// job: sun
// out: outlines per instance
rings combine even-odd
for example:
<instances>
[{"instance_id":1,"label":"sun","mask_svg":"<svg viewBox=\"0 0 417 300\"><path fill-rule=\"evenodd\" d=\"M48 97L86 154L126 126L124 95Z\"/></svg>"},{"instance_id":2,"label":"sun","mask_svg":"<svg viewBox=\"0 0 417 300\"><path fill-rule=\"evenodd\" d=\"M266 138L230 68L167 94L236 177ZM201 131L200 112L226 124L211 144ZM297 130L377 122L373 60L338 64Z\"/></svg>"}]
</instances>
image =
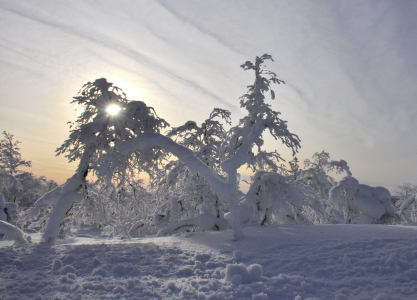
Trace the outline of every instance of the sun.
<instances>
[{"instance_id":1,"label":"sun","mask_svg":"<svg viewBox=\"0 0 417 300\"><path fill-rule=\"evenodd\" d=\"M107 113L111 115L115 115L119 113L121 109L119 105L116 105L115 104L108 106L106 109Z\"/></svg>"}]
</instances>

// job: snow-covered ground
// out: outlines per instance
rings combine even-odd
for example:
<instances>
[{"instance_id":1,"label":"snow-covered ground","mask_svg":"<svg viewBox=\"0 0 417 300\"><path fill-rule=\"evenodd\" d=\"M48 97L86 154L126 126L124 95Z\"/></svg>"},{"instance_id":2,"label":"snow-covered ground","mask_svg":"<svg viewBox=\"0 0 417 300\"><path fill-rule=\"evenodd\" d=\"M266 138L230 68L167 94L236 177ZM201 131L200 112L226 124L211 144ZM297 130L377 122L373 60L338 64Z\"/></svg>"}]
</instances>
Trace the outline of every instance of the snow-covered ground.
<instances>
[{"instance_id":1,"label":"snow-covered ground","mask_svg":"<svg viewBox=\"0 0 417 300\"><path fill-rule=\"evenodd\" d=\"M26 247L13 247L11 242L0 241L0 299L159 299L311 299L417 299L417 226L359 225L334 225L296 226L244 227L245 240L231 242L232 231L186 233L169 237L132 239L128 241L117 241L84 235L65 240L61 239L53 246L38 243L39 236L32 234L33 243Z\"/></svg>"}]
</instances>

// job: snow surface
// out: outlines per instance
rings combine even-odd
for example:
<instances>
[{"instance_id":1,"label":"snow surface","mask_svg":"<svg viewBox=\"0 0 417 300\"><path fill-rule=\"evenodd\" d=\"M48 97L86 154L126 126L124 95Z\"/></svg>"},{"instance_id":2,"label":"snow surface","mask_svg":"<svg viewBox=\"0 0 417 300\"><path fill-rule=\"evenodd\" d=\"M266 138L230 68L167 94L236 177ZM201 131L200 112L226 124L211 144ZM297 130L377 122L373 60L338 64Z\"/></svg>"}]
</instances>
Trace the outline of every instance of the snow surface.
<instances>
[{"instance_id":1,"label":"snow surface","mask_svg":"<svg viewBox=\"0 0 417 300\"><path fill-rule=\"evenodd\" d=\"M12 246L12 242L0 241L0 299L227 299L338 299L417 299L417 226L359 225L317 225L313 226L285 225L281 226L253 227L242 228L246 238L232 243L230 230L221 231L184 233L175 236L139 238L125 241L107 239L82 233L73 238L58 239L56 246L38 242L41 235L30 233L33 243L26 247Z\"/></svg>"}]
</instances>

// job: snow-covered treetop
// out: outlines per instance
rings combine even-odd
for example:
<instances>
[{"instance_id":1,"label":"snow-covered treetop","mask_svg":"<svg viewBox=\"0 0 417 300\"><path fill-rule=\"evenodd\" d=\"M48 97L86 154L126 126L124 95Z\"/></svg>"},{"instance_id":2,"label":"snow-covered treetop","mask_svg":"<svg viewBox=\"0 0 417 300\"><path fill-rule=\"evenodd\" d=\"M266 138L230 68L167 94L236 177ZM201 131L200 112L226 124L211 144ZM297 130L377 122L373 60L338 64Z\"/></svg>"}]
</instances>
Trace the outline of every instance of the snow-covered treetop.
<instances>
[{"instance_id":1,"label":"snow-covered treetop","mask_svg":"<svg viewBox=\"0 0 417 300\"><path fill-rule=\"evenodd\" d=\"M346 161L342 160L338 161L330 160L330 154L324 150L321 151L323 152L317 152L312 155L313 160L305 159L304 162L305 167L323 171L326 173L333 170L338 174L343 173L341 172L346 172L347 176L352 176L352 174L348 165Z\"/></svg>"},{"instance_id":2,"label":"snow-covered treetop","mask_svg":"<svg viewBox=\"0 0 417 300\"><path fill-rule=\"evenodd\" d=\"M254 84L248 86L249 89L247 94L241 97L241 105L249 110L252 103L255 102L260 102L255 106L259 106L259 104L263 104L263 93L269 91L270 91L272 100L276 99L274 91L270 87L271 83L276 83L278 84L286 82L277 78L274 72L263 69L263 65L266 60L273 60L271 55L265 54L260 57L255 57L255 63L247 61L240 66L245 70L254 70L256 78ZM263 77L265 76L270 78Z\"/></svg>"},{"instance_id":3,"label":"snow-covered treetop","mask_svg":"<svg viewBox=\"0 0 417 300\"><path fill-rule=\"evenodd\" d=\"M330 154L324 150L321 152L317 152L312 155L313 160L305 159L304 162L305 168L310 168L319 169L325 171L327 173L330 160Z\"/></svg>"},{"instance_id":4,"label":"snow-covered treetop","mask_svg":"<svg viewBox=\"0 0 417 300\"><path fill-rule=\"evenodd\" d=\"M352 176L350 169L345 160L342 160L338 161L332 161L329 163L329 167L333 170L334 170L339 174L343 172L346 172L347 176L350 177Z\"/></svg>"},{"instance_id":5,"label":"snow-covered treetop","mask_svg":"<svg viewBox=\"0 0 417 300\"><path fill-rule=\"evenodd\" d=\"M77 171L80 175L90 170L96 172L99 167L103 165L105 154L118 152L118 145L122 142L135 137L143 133L159 133L161 129L168 127L169 125L166 121L158 117L152 107L148 107L144 102L138 101L129 101L123 91L119 88L110 83L105 78L101 78L91 82L86 83L71 103L80 105L83 110L75 122L69 122L72 129L69 137L56 151L58 155L65 153L69 161L81 160ZM135 173L138 167L151 171L153 168L143 159L139 164L139 156L145 153L134 152L130 157L122 157L116 154L118 167L114 168L115 174L122 174L123 178L128 172ZM120 107L120 111L116 114L111 113L106 109L111 105Z\"/></svg>"},{"instance_id":6,"label":"snow-covered treetop","mask_svg":"<svg viewBox=\"0 0 417 300\"><path fill-rule=\"evenodd\" d=\"M207 119L199 126L193 121L187 121L184 125L174 128L166 134L169 137L174 137L178 143L193 150L202 161L209 166L219 171L220 163L222 159L220 151L221 145L227 137L227 133L221 121L223 120L226 124L231 125L231 113L227 110L218 108L214 108Z\"/></svg>"},{"instance_id":7,"label":"snow-covered treetop","mask_svg":"<svg viewBox=\"0 0 417 300\"><path fill-rule=\"evenodd\" d=\"M280 84L285 82L276 77L275 73L264 69L263 67L265 60L272 60L271 55L265 54L256 58L254 63L247 61L241 67L245 70L253 70L255 73L255 80L253 84L248 86L248 91L240 99L241 107L246 109L249 114L240 120L238 126L231 128L229 135L222 148L227 159L222 165L225 171L237 168L246 163L253 171L260 170L270 170L276 172L278 168L276 162L282 159L276 151L272 152L266 152L261 149L264 143L262 134L265 129L268 129L271 135L277 140L281 140L284 145L292 149L293 155L295 155L300 147L300 140L297 135L290 132L287 127L287 122L279 118L280 112L271 110L271 105L266 103L264 94L269 91L272 99L275 99L275 94L271 87L271 83ZM255 144L257 148L256 154L251 150Z\"/></svg>"}]
</instances>

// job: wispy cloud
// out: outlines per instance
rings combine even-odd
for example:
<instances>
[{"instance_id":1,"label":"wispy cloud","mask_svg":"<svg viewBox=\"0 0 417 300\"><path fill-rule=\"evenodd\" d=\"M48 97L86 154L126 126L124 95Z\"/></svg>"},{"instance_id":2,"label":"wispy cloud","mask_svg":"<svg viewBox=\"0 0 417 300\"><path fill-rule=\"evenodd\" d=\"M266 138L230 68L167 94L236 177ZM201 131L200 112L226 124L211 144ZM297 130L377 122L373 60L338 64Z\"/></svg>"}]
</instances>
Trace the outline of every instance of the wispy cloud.
<instances>
[{"instance_id":1,"label":"wispy cloud","mask_svg":"<svg viewBox=\"0 0 417 300\"><path fill-rule=\"evenodd\" d=\"M240 63L266 52L273 55L275 62L267 66L288 84L276 88L277 99L272 105L283 112L283 117L302 139L302 159L323 148L352 164L352 171L362 180L400 183L417 177L417 171L404 171L410 169L417 170L416 150L394 158L392 154L405 149L417 149L417 106L415 102L417 94L417 39L415 35L417 28L417 3L413 1L330 1L282 1L278 0L252 1L144 1L31 1L0 1L0 44L1 64L6 67L0 71L0 76L7 85L2 93L26 109L42 113L33 103L29 109L24 101L30 95L34 100L57 109L54 101L69 84L72 88L103 73L131 83L139 83L164 113L175 122L184 122L186 118L202 119L213 106L231 109L236 119L243 114L238 108L238 99L253 78L239 68ZM387 159L391 168L398 168L395 176L387 176ZM14 121L0 112L0 125ZM13 105L2 98L1 105L10 109L16 109ZM19 89L18 80L25 82L27 90ZM15 122L26 122L23 118Z\"/></svg>"},{"instance_id":2,"label":"wispy cloud","mask_svg":"<svg viewBox=\"0 0 417 300\"><path fill-rule=\"evenodd\" d=\"M167 68L159 64L159 62L151 57L139 52L138 50L126 46L121 42L117 40L117 36L110 36L93 29L78 28L72 25L76 23L67 24L59 20L50 18L46 15L39 15L43 12L34 11L30 8L16 7L12 5L5 6L0 3L1 9L31 20L49 27L55 30L61 31L65 33L112 50L131 59L139 64L156 72L161 75L164 75L174 80L193 87L203 93L208 95L216 101L224 105L229 106L230 104L220 97L196 82L191 77L187 77L180 76L176 73L172 72Z\"/></svg>"}]
</instances>

